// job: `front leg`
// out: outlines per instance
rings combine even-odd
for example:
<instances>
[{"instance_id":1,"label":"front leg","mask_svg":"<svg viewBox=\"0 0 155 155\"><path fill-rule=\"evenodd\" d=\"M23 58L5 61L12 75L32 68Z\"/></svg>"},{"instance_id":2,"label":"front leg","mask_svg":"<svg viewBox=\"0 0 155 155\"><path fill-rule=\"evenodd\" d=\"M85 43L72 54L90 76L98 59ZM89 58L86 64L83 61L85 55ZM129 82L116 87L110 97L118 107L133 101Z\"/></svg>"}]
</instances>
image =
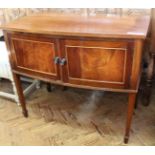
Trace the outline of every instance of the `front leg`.
<instances>
[{"instance_id":1,"label":"front leg","mask_svg":"<svg viewBox=\"0 0 155 155\"><path fill-rule=\"evenodd\" d=\"M28 112L26 108L25 100L22 87L22 84L20 80L20 75L19 75L15 73L13 73L13 77L17 91L18 97L19 97L19 101L21 105L22 109L22 114L23 112L24 117L28 117Z\"/></svg>"},{"instance_id":2,"label":"front leg","mask_svg":"<svg viewBox=\"0 0 155 155\"><path fill-rule=\"evenodd\" d=\"M127 115L127 119L125 132L124 143L128 143L130 130L132 120L132 116L133 114L136 101L137 94L135 93L129 93L128 106Z\"/></svg>"}]
</instances>

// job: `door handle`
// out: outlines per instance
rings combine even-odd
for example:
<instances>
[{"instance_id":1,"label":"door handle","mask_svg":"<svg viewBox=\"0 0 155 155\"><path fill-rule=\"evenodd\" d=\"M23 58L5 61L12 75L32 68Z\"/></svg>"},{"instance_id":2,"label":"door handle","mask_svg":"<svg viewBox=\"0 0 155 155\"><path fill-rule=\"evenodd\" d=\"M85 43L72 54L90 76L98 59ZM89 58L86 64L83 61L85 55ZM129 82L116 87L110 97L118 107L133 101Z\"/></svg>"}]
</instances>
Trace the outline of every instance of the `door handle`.
<instances>
[{"instance_id":1,"label":"door handle","mask_svg":"<svg viewBox=\"0 0 155 155\"><path fill-rule=\"evenodd\" d=\"M53 60L55 64L59 64L60 62L60 58L56 56L56 58L55 56Z\"/></svg>"},{"instance_id":2,"label":"door handle","mask_svg":"<svg viewBox=\"0 0 155 155\"><path fill-rule=\"evenodd\" d=\"M64 58L62 58L60 62L61 67L62 66L66 64L66 59Z\"/></svg>"}]
</instances>

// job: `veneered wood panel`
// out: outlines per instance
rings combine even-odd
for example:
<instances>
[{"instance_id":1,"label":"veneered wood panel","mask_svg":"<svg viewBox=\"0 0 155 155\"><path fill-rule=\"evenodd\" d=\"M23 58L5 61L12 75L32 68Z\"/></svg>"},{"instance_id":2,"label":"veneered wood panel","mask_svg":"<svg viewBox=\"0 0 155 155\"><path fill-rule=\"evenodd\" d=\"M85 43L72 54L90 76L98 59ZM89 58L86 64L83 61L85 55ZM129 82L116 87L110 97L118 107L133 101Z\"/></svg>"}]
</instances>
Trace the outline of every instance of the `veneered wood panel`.
<instances>
[{"instance_id":1,"label":"veneered wood panel","mask_svg":"<svg viewBox=\"0 0 155 155\"><path fill-rule=\"evenodd\" d=\"M71 47L67 46L66 48L68 63L69 74L70 78L78 78L88 80L96 80L110 82L120 82L120 83L124 82L124 68L126 61L126 50L118 49L114 49L110 48L108 49L104 48L90 47ZM75 60L76 57L76 64L75 62L73 66L73 61Z\"/></svg>"},{"instance_id":2,"label":"veneered wood panel","mask_svg":"<svg viewBox=\"0 0 155 155\"><path fill-rule=\"evenodd\" d=\"M129 78L125 78L130 76L129 75L131 62L129 66L129 62L131 58L132 51L129 51L128 46L128 42L110 41L81 41L69 40L65 40L64 43L64 48L67 61L66 70L68 76L66 82L71 83L85 85L91 85L100 87L107 86L108 88L108 83L110 87L115 85L116 86L120 86L124 87L128 82Z\"/></svg>"},{"instance_id":3,"label":"veneered wood panel","mask_svg":"<svg viewBox=\"0 0 155 155\"><path fill-rule=\"evenodd\" d=\"M16 68L23 70L35 72L41 74L46 74L50 76L57 77L58 75L58 70L56 65L55 65L53 60L56 55L55 42L54 40L51 40L51 42L43 39L44 38L38 40L34 40L30 37L22 37L14 36L16 37L11 37L11 40L14 52L11 53L13 54L15 61L16 65L15 63Z\"/></svg>"}]
</instances>

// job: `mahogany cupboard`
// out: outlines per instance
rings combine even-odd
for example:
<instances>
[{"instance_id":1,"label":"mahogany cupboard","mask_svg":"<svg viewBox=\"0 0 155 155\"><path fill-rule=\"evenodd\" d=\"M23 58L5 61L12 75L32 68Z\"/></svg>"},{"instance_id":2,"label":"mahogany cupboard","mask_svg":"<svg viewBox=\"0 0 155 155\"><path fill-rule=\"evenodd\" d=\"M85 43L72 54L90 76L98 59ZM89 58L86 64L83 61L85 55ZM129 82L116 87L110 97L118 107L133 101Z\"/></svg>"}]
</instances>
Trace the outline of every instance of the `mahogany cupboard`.
<instances>
[{"instance_id":1,"label":"mahogany cupboard","mask_svg":"<svg viewBox=\"0 0 155 155\"><path fill-rule=\"evenodd\" d=\"M85 16L65 14L60 14L46 13L44 14L35 14L30 16L18 18L19 19L2 26L3 29L8 50L13 74L18 91L18 93L24 116L27 117L28 115L20 81L20 75L23 75L58 84L65 86L111 91L128 93L129 97L124 142L127 143L129 138L129 134L133 112L139 85L141 72L141 63L143 42L146 37L149 26L150 19L148 16L136 17L129 17L125 16L115 17L106 17L101 15L91 16Z\"/></svg>"}]
</instances>

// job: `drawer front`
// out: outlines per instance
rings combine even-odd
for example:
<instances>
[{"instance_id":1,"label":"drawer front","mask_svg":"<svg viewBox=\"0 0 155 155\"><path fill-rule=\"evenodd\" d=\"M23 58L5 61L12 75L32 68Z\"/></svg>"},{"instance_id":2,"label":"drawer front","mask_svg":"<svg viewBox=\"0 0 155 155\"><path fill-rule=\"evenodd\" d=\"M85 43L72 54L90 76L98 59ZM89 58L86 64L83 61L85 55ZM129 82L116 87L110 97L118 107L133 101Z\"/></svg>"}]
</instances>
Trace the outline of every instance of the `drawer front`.
<instances>
[{"instance_id":1,"label":"drawer front","mask_svg":"<svg viewBox=\"0 0 155 155\"><path fill-rule=\"evenodd\" d=\"M127 88L128 86L130 70L131 70L131 65L132 51L130 51L130 49L131 43L127 42L111 41L84 41L70 40L66 40L61 44L65 45L63 47L64 55L62 56L66 57L67 62L65 67L66 77L64 77L65 82L73 84L86 85L91 86L102 87L106 87Z\"/></svg>"},{"instance_id":2,"label":"drawer front","mask_svg":"<svg viewBox=\"0 0 155 155\"><path fill-rule=\"evenodd\" d=\"M38 76L44 76L49 77L54 79L58 79L59 77L59 73L58 66L54 63L54 59L57 55L55 39L49 39L42 37L32 36L12 35L11 38L12 50L12 54L14 62L14 69L31 74L35 74Z\"/></svg>"}]
</instances>

